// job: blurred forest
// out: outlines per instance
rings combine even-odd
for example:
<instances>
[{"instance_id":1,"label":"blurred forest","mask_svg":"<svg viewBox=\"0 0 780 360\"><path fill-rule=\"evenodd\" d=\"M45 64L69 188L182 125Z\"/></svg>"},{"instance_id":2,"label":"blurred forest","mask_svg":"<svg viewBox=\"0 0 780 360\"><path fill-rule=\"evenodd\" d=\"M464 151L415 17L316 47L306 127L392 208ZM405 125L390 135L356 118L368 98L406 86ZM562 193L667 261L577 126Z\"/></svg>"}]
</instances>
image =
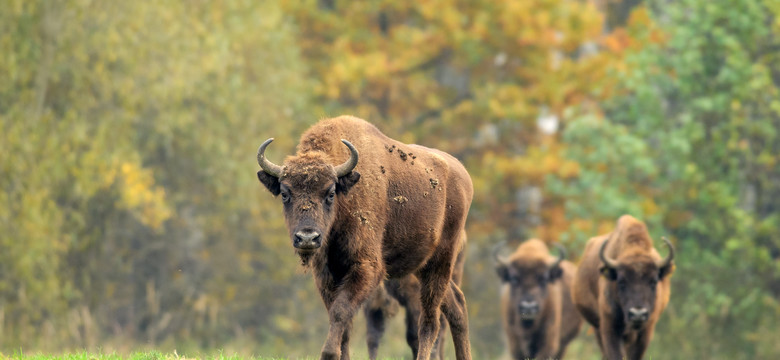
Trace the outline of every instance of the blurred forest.
<instances>
[{"instance_id":1,"label":"blurred forest","mask_svg":"<svg viewBox=\"0 0 780 360\"><path fill-rule=\"evenodd\" d=\"M255 151L263 139L277 137L267 156L278 162L293 151L301 132L321 118L349 113L367 119L396 140L440 148L458 157L470 171L476 191L468 226L469 240L463 289L468 301L474 359L496 359L504 349L498 309L499 282L490 253L494 244L507 239L511 247L532 236L565 245L575 262L589 237L610 231L619 215L628 213L645 220L655 240L667 235L678 248L670 307L661 318L647 357L662 359L767 359L780 357L780 85L780 0L485 0L367 1L323 0L146 2L94 0L0 0L0 351L58 352L82 349L128 352L146 348L197 352L215 349L268 356L316 356L327 332L327 316L310 276L301 271L285 230L280 203L256 181ZM392 323L379 354L409 357L399 315ZM584 329L567 354L578 359L599 359L592 331ZM356 355L365 354L359 315L351 348Z\"/></svg>"}]
</instances>

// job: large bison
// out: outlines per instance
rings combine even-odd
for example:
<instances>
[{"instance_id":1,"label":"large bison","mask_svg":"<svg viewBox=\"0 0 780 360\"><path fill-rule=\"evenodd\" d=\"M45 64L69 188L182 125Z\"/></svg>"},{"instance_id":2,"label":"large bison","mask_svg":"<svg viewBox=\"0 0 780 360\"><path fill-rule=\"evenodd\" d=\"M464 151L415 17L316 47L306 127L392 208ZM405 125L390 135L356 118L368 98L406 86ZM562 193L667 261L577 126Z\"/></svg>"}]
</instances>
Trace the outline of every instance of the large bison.
<instances>
[{"instance_id":1,"label":"large bison","mask_svg":"<svg viewBox=\"0 0 780 360\"><path fill-rule=\"evenodd\" d=\"M670 276L673 271L674 250L669 240L663 239L669 249L669 255L663 259L656 250L644 223L628 215L624 215L618 220L616 229L609 234L591 238L586 245L584 254L575 278L573 289L573 301L582 315L596 330L596 336L603 354L608 360L629 359L641 359L652 337L656 323L668 303L670 295Z\"/></svg>"},{"instance_id":2,"label":"large bison","mask_svg":"<svg viewBox=\"0 0 780 360\"><path fill-rule=\"evenodd\" d=\"M501 306L503 322L511 357L516 360L562 358L567 345L578 334L582 321L571 299L571 286L576 269L575 265L565 259L565 250L560 246L558 258L552 256L544 242L537 239L532 239L522 243L512 255L505 259L498 254L499 247L494 254L497 262L496 268L499 276L504 284L501 290Z\"/></svg>"},{"instance_id":3,"label":"large bison","mask_svg":"<svg viewBox=\"0 0 780 360\"><path fill-rule=\"evenodd\" d=\"M263 155L272 138L258 148L257 159L262 170L257 173L259 181L274 195L281 195L286 223L292 243L304 266L310 267L328 313L330 326L320 359L349 359L349 338L353 315L385 277L400 278L413 274L420 280L419 346L417 359L428 360L440 327L439 316L442 311L450 326L457 359L471 359L465 298L459 288L450 278L457 255L463 246L465 220L473 197L472 182L466 170L458 160L444 152L417 145L403 144L384 135L376 127L358 118L344 116L320 121L301 136L296 155L288 157L281 166L272 163Z\"/></svg>"},{"instance_id":4,"label":"large bison","mask_svg":"<svg viewBox=\"0 0 780 360\"><path fill-rule=\"evenodd\" d=\"M364 308L367 327L367 342L370 360L377 360L379 343L384 332L386 319L395 315L399 304L405 309L406 337L407 342L412 350L413 358L417 357L419 345L418 336L418 320L421 313L420 282L414 274L398 279L386 279L384 284L381 284L367 302ZM447 323L442 313L440 317L440 329L434 346L431 352L431 359L444 360L444 347ZM452 275L452 279L459 287L462 280L463 267L465 262L465 254L463 250L458 254Z\"/></svg>"}]
</instances>

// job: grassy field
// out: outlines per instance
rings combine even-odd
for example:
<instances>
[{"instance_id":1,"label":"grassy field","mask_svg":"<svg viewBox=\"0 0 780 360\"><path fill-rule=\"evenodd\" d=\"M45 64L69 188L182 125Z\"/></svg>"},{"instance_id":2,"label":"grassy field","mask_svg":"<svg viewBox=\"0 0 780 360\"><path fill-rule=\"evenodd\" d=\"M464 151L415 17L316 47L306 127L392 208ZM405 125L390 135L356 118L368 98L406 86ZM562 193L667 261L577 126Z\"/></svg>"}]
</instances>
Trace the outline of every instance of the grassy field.
<instances>
[{"instance_id":1,"label":"grassy field","mask_svg":"<svg viewBox=\"0 0 780 360\"><path fill-rule=\"evenodd\" d=\"M164 353L156 351L150 351L148 352L138 352L125 356L114 353L110 354L85 352L80 353L55 355L47 354L30 354L19 352L12 354L6 354L0 353L0 360L24 359L27 360L176 360L199 359L222 360L288 360L288 358L250 357L243 357L236 355L228 355L221 353L197 355L193 356L183 356L176 353ZM302 360L314 360L314 358L303 358Z\"/></svg>"},{"instance_id":2,"label":"grassy field","mask_svg":"<svg viewBox=\"0 0 780 360\"><path fill-rule=\"evenodd\" d=\"M154 345L133 343L129 341L103 343L98 347L85 350L75 349L66 349L45 351L35 350L7 350L0 352L0 360L22 359L27 360L186 360L193 359L226 360L318 360L322 339L318 337L304 344L299 344L294 351L290 351L291 346L269 342L257 345L251 341L236 343L224 343L216 345L223 350L213 350L199 351L196 346L188 346L184 344L158 344ZM411 352L404 338L405 326L403 316L396 316L388 320L386 332L379 349L380 360L412 360ZM583 326L581 333L567 348L567 357L571 359L584 360L598 360L600 356L592 331L588 326ZM365 339L365 318L359 315L355 320L351 345L351 358L357 360L368 359ZM505 348L489 349L472 342L472 358L480 360L501 360ZM454 351L449 331L445 348L445 360L455 360ZM661 350L651 345L651 352ZM659 358L652 354L648 354L653 359Z\"/></svg>"},{"instance_id":3,"label":"grassy field","mask_svg":"<svg viewBox=\"0 0 780 360\"><path fill-rule=\"evenodd\" d=\"M52 354L29 353L18 352L11 354L0 353L0 360L13 360L17 359L32 360L181 360L198 359L221 360L315 360L319 357L292 358L280 357L244 357L237 355L227 355L220 352L216 352L212 354L198 354L187 356L180 355L176 352L170 353L164 353L156 351L150 351L148 352L138 352L125 356L114 353L110 354L86 352L67 354L52 355ZM401 360L393 358L385 358L381 360Z\"/></svg>"}]
</instances>

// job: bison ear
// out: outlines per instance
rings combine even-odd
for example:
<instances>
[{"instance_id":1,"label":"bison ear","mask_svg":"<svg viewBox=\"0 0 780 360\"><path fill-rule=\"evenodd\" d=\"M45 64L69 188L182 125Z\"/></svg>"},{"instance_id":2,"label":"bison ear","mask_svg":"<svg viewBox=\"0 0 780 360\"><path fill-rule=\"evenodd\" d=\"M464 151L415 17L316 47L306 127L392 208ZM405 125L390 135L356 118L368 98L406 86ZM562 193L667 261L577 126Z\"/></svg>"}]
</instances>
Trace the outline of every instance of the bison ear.
<instances>
[{"instance_id":1,"label":"bison ear","mask_svg":"<svg viewBox=\"0 0 780 360\"><path fill-rule=\"evenodd\" d=\"M275 176L267 174L263 170L257 171L258 180L275 196L279 195L280 191L280 184L279 180Z\"/></svg>"},{"instance_id":2,"label":"bison ear","mask_svg":"<svg viewBox=\"0 0 780 360\"><path fill-rule=\"evenodd\" d=\"M617 279L617 273L615 269L605 266L601 266L599 270L602 275L606 278L611 281L616 281Z\"/></svg>"},{"instance_id":3,"label":"bison ear","mask_svg":"<svg viewBox=\"0 0 780 360\"><path fill-rule=\"evenodd\" d=\"M659 280L662 280L667 276L673 273L675 269L675 266L673 262L670 262L669 264L659 269L659 274L658 276Z\"/></svg>"},{"instance_id":4,"label":"bison ear","mask_svg":"<svg viewBox=\"0 0 780 360\"><path fill-rule=\"evenodd\" d=\"M350 173L344 176L338 178L336 189L338 193L342 193L346 194L351 188L353 186L359 181L361 175L356 171L351 171Z\"/></svg>"},{"instance_id":5,"label":"bison ear","mask_svg":"<svg viewBox=\"0 0 780 360\"><path fill-rule=\"evenodd\" d=\"M549 269L549 281L552 282L562 277L563 273L563 272L562 268L558 265L556 265Z\"/></svg>"},{"instance_id":6,"label":"bison ear","mask_svg":"<svg viewBox=\"0 0 780 360\"><path fill-rule=\"evenodd\" d=\"M502 282L509 282L509 278L508 269L507 265L503 263L500 263L496 264L496 270L498 275Z\"/></svg>"}]
</instances>

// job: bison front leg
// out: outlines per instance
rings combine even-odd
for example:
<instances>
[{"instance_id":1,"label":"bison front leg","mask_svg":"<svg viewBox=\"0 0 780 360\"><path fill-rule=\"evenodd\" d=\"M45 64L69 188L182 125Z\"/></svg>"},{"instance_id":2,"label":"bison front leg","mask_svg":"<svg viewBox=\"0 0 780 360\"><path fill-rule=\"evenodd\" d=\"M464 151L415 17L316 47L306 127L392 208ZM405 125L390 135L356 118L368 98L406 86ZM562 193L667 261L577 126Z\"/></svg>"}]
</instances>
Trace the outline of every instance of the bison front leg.
<instances>
[{"instance_id":1,"label":"bison front leg","mask_svg":"<svg viewBox=\"0 0 780 360\"><path fill-rule=\"evenodd\" d=\"M341 360L349 360L349 344L352 326L352 319L350 318L346 323L345 328L343 331L341 341Z\"/></svg>"},{"instance_id":2,"label":"bison front leg","mask_svg":"<svg viewBox=\"0 0 780 360\"><path fill-rule=\"evenodd\" d=\"M337 294L334 300L328 307L330 325L327 338L321 353L321 360L349 360L348 344L349 335L345 334L350 330L353 316L359 304L354 303L347 292L342 291ZM346 346L343 344L346 339Z\"/></svg>"},{"instance_id":3,"label":"bison front leg","mask_svg":"<svg viewBox=\"0 0 780 360\"><path fill-rule=\"evenodd\" d=\"M541 341L536 357L539 359L552 359L561 358L556 355L559 353L560 345L560 331L561 315L559 311L556 311L551 314L552 317L547 320L549 321L544 329L544 334L536 341Z\"/></svg>"},{"instance_id":4,"label":"bison front leg","mask_svg":"<svg viewBox=\"0 0 780 360\"><path fill-rule=\"evenodd\" d=\"M328 309L330 325L327 338L322 350L321 356L321 360L349 360L349 338L353 316L358 309L365 301L374 289L379 284L379 279L367 280L362 275L354 274L351 276L347 276L334 294L333 299L329 304L326 299L326 306Z\"/></svg>"},{"instance_id":5,"label":"bison front leg","mask_svg":"<svg viewBox=\"0 0 780 360\"><path fill-rule=\"evenodd\" d=\"M641 331L638 335L634 342L630 343L627 347L626 351L628 360L637 360L642 358L648 346L654 331L654 325L650 327Z\"/></svg>"},{"instance_id":6,"label":"bison front leg","mask_svg":"<svg viewBox=\"0 0 780 360\"><path fill-rule=\"evenodd\" d=\"M557 359L557 354L559 349L558 338L545 338L541 348L536 354L535 358L540 359Z\"/></svg>"},{"instance_id":7,"label":"bison front leg","mask_svg":"<svg viewBox=\"0 0 780 360\"><path fill-rule=\"evenodd\" d=\"M602 347L603 356L608 360L624 360L622 345L619 333L616 333L613 322L602 316L600 323L601 327L599 328Z\"/></svg>"}]
</instances>

